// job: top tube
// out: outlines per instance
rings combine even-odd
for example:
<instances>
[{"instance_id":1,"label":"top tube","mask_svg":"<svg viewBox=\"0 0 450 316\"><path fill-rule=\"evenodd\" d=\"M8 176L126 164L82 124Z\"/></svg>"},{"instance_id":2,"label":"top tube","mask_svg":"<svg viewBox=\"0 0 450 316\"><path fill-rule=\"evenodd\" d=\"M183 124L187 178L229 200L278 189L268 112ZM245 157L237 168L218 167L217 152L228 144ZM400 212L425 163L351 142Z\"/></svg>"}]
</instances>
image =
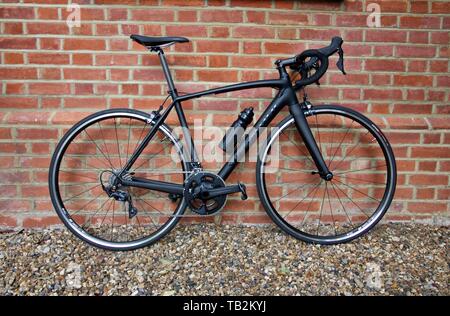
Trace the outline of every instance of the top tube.
<instances>
[{"instance_id":1,"label":"top tube","mask_svg":"<svg viewBox=\"0 0 450 316\"><path fill-rule=\"evenodd\" d=\"M234 84L202 91L187 94L176 97L173 101L174 102L184 101L200 97L211 94L219 94L239 90L267 87L276 88L282 88L286 86L286 85L290 85L290 82L286 82L286 80L282 79L271 79L267 80L260 80L241 83Z\"/></svg>"}]
</instances>

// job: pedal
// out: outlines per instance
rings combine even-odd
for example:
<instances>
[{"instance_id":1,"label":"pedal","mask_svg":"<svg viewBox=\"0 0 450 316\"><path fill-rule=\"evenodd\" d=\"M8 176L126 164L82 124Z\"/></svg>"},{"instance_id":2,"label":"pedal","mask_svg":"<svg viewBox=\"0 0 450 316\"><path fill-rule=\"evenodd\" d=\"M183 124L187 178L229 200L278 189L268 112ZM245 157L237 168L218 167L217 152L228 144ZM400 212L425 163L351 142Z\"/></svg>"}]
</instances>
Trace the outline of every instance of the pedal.
<instances>
[{"instance_id":1,"label":"pedal","mask_svg":"<svg viewBox=\"0 0 450 316\"><path fill-rule=\"evenodd\" d=\"M244 184L239 182L238 185L239 188L241 193L241 200L245 200L249 197L248 196L246 192L246 188Z\"/></svg>"}]
</instances>

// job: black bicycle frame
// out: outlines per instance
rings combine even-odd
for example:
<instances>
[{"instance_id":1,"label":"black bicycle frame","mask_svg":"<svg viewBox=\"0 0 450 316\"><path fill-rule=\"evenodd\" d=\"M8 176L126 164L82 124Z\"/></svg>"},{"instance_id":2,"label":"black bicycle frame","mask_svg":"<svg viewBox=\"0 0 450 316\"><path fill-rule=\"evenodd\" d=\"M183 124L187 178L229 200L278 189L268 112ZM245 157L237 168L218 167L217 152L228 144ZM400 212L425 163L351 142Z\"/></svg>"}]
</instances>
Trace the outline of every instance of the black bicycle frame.
<instances>
[{"instance_id":1,"label":"black bicycle frame","mask_svg":"<svg viewBox=\"0 0 450 316\"><path fill-rule=\"evenodd\" d=\"M290 60L278 61L276 63L280 78L278 79L262 80L240 83L183 95L178 95L162 48L157 50L165 77L169 88L168 92L172 99L172 103L160 115L156 116L156 120L148 133L129 159L119 174L119 179L126 172L130 170L134 163L156 133L159 127L165 120L174 106L189 150L190 169L200 166L196 151L182 107L181 102L213 94L220 94L240 90L268 87L279 90L279 92L254 125L241 143L235 150L232 159L225 163L218 174L225 182L240 160L259 136L259 129L268 126L284 106L288 105L290 112L294 118L296 126L317 168L320 175L324 178L330 175L330 173L308 124L304 113L285 67ZM181 184L177 184L161 181L137 178L130 180L120 180L125 185L181 195L185 187Z\"/></svg>"}]
</instances>

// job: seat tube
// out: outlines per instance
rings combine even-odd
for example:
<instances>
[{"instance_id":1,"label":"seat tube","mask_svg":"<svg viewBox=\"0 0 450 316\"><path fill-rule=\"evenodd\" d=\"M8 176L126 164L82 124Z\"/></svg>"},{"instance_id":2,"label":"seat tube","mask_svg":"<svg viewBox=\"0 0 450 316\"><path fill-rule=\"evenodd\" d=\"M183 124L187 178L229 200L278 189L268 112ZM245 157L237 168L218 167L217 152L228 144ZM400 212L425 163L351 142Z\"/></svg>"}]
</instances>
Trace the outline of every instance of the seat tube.
<instances>
[{"instance_id":1,"label":"seat tube","mask_svg":"<svg viewBox=\"0 0 450 316\"><path fill-rule=\"evenodd\" d=\"M175 107L177 115L179 119L180 125L182 128L183 136L186 141L187 149L189 153L189 158L191 163L195 162L196 164L199 160L192 137L182 108L180 102L175 102ZM159 48L158 53L163 70L164 75L168 84L169 90L168 92L174 102L178 96L178 94L173 81L163 50Z\"/></svg>"},{"instance_id":2,"label":"seat tube","mask_svg":"<svg viewBox=\"0 0 450 316\"><path fill-rule=\"evenodd\" d=\"M294 117L295 125L301 136L305 145L315 164L318 170L320 175L323 179L327 180L331 179L332 175L327 166L320 149L319 148L312 133L308 123L305 115L298 101L294 91L293 90L293 94L295 98L295 102L289 103L289 110L293 117Z\"/></svg>"}]
</instances>

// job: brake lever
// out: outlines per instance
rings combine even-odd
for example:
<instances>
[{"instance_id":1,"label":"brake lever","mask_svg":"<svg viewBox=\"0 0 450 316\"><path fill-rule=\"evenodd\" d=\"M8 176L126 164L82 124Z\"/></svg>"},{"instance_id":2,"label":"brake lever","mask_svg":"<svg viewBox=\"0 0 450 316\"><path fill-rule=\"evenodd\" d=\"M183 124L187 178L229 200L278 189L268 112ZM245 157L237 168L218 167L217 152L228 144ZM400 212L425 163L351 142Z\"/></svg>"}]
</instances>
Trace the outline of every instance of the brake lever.
<instances>
[{"instance_id":1,"label":"brake lever","mask_svg":"<svg viewBox=\"0 0 450 316\"><path fill-rule=\"evenodd\" d=\"M345 75L346 75L346 73L344 69L344 53L341 47L340 46L338 50L339 58L336 64L336 65L341 72Z\"/></svg>"}]
</instances>

